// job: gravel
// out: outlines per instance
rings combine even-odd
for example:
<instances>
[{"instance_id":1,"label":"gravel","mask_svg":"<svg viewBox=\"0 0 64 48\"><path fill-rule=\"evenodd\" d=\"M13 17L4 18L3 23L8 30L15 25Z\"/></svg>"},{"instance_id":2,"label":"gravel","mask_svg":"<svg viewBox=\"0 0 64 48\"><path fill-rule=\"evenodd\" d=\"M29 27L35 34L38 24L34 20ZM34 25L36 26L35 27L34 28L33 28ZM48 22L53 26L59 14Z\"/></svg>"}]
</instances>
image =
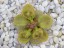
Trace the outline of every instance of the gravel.
<instances>
[{"instance_id":1,"label":"gravel","mask_svg":"<svg viewBox=\"0 0 64 48\"><path fill-rule=\"evenodd\" d=\"M43 48L41 47L45 48L47 47L43 44L41 44L40 47Z\"/></svg>"},{"instance_id":2,"label":"gravel","mask_svg":"<svg viewBox=\"0 0 64 48\"><path fill-rule=\"evenodd\" d=\"M0 48L64 48L64 0L58 0L60 1L56 0L51 0L53 1L47 0L0 0ZM27 45L23 45L19 44L17 40L17 34L18 36L17 31L15 28L13 24L13 18L22 11L19 11L23 9L21 8L25 5L23 4L30 3L31 4L36 8L39 10L40 10L45 13L49 13L50 15L53 19L53 24L50 30L49 31L49 37L48 41L45 42L35 46L36 45L29 45L31 44Z\"/></svg>"}]
</instances>

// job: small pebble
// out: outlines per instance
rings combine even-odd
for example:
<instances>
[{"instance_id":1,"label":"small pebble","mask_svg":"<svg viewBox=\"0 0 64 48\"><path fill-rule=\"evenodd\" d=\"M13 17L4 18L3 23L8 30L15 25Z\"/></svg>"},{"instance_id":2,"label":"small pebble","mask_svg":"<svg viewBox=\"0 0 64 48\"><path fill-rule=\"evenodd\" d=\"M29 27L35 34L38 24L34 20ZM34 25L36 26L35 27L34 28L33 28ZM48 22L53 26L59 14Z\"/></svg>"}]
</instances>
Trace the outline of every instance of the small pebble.
<instances>
[{"instance_id":1,"label":"small pebble","mask_svg":"<svg viewBox=\"0 0 64 48\"><path fill-rule=\"evenodd\" d=\"M55 4L52 2L50 2L50 6L49 7L50 9L54 9L55 8Z\"/></svg>"},{"instance_id":2,"label":"small pebble","mask_svg":"<svg viewBox=\"0 0 64 48\"><path fill-rule=\"evenodd\" d=\"M64 12L63 12L61 13L60 13L58 18L61 19L63 16L64 18Z\"/></svg>"},{"instance_id":3,"label":"small pebble","mask_svg":"<svg viewBox=\"0 0 64 48\"><path fill-rule=\"evenodd\" d=\"M29 48L32 48L31 44L30 46L29 44Z\"/></svg>"},{"instance_id":4,"label":"small pebble","mask_svg":"<svg viewBox=\"0 0 64 48\"><path fill-rule=\"evenodd\" d=\"M64 11L64 4L61 5L61 10Z\"/></svg>"},{"instance_id":5,"label":"small pebble","mask_svg":"<svg viewBox=\"0 0 64 48\"><path fill-rule=\"evenodd\" d=\"M59 43L59 38L58 37L54 37L54 41L55 43Z\"/></svg>"},{"instance_id":6,"label":"small pebble","mask_svg":"<svg viewBox=\"0 0 64 48\"><path fill-rule=\"evenodd\" d=\"M11 11L15 9L17 7L15 6L11 7L7 10L10 11Z\"/></svg>"},{"instance_id":7,"label":"small pebble","mask_svg":"<svg viewBox=\"0 0 64 48\"><path fill-rule=\"evenodd\" d=\"M6 23L6 27L9 27L10 25L10 23Z\"/></svg>"},{"instance_id":8,"label":"small pebble","mask_svg":"<svg viewBox=\"0 0 64 48\"><path fill-rule=\"evenodd\" d=\"M32 0L26 0L27 3L33 3Z\"/></svg>"},{"instance_id":9,"label":"small pebble","mask_svg":"<svg viewBox=\"0 0 64 48\"><path fill-rule=\"evenodd\" d=\"M14 41L13 38L10 38L9 43L12 43Z\"/></svg>"},{"instance_id":10,"label":"small pebble","mask_svg":"<svg viewBox=\"0 0 64 48\"><path fill-rule=\"evenodd\" d=\"M46 46L46 48L50 48L50 46Z\"/></svg>"},{"instance_id":11,"label":"small pebble","mask_svg":"<svg viewBox=\"0 0 64 48\"><path fill-rule=\"evenodd\" d=\"M5 33L4 32L1 36L1 38L4 38L5 37Z\"/></svg>"},{"instance_id":12,"label":"small pebble","mask_svg":"<svg viewBox=\"0 0 64 48\"><path fill-rule=\"evenodd\" d=\"M51 13L50 16L53 16L51 17L56 18L58 15L55 13Z\"/></svg>"},{"instance_id":13,"label":"small pebble","mask_svg":"<svg viewBox=\"0 0 64 48\"><path fill-rule=\"evenodd\" d=\"M5 23L9 23L8 17L4 22Z\"/></svg>"},{"instance_id":14,"label":"small pebble","mask_svg":"<svg viewBox=\"0 0 64 48\"><path fill-rule=\"evenodd\" d=\"M5 41L9 41L9 35L8 35L6 36L5 37Z\"/></svg>"},{"instance_id":15,"label":"small pebble","mask_svg":"<svg viewBox=\"0 0 64 48\"><path fill-rule=\"evenodd\" d=\"M54 2L57 6L59 4L58 0L54 0Z\"/></svg>"},{"instance_id":16,"label":"small pebble","mask_svg":"<svg viewBox=\"0 0 64 48\"><path fill-rule=\"evenodd\" d=\"M5 36L9 36L8 33L9 35L8 30L5 34L7 35Z\"/></svg>"},{"instance_id":17,"label":"small pebble","mask_svg":"<svg viewBox=\"0 0 64 48\"><path fill-rule=\"evenodd\" d=\"M39 4L39 8L43 13L44 11L44 7L40 5Z\"/></svg>"},{"instance_id":18,"label":"small pebble","mask_svg":"<svg viewBox=\"0 0 64 48\"><path fill-rule=\"evenodd\" d=\"M34 6L36 7L34 8L39 9L39 6L37 5Z\"/></svg>"},{"instance_id":19,"label":"small pebble","mask_svg":"<svg viewBox=\"0 0 64 48\"><path fill-rule=\"evenodd\" d=\"M37 0L32 0L32 3L35 4L37 3Z\"/></svg>"},{"instance_id":20,"label":"small pebble","mask_svg":"<svg viewBox=\"0 0 64 48\"><path fill-rule=\"evenodd\" d=\"M59 19L57 19L57 23L58 25L62 25L62 21Z\"/></svg>"},{"instance_id":21,"label":"small pebble","mask_svg":"<svg viewBox=\"0 0 64 48\"><path fill-rule=\"evenodd\" d=\"M14 0L16 1L16 5L19 6L20 4L19 5L19 0Z\"/></svg>"},{"instance_id":22,"label":"small pebble","mask_svg":"<svg viewBox=\"0 0 64 48\"><path fill-rule=\"evenodd\" d=\"M50 47L51 48L55 48L52 44Z\"/></svg>"},{"instance_id":23,"label":"small pebble","mask_svg":"<svg viewBox=\"0 0 64 48\"><path fill-rule=\"evenodd\" d=\"M49 12L49 6L45 7L44 11L47 13Z\"/></svg>"},{"instance_id":24,"label":"small pebble","mask_svg":"<svg viewBox=\"0 0 64 48\"><path fill-rule=\"evenodd\" d=\"M43 1L42 6L45 7L48 5L48 1L46 0L47 1Z\"/></svg>"},{"instance_id":25,"label":"small pebble","mask_svg":"<svg viewBox=\"0 0 64 48\"><path fill-rule=\"evenodd\" d=\"M59 42L63 41L61 40L63 39L59 38Z\"/></svg>"},{"instance_id":26,"label":"small pebble","mask_svg":"<svg viewBox=\"0 0 64 48\"><path fill-rule=\"evenodd\" d=\"M19 0L20 5L21 4L25 3L25 0Z\"/></svg>"},{"instance_id":27,"label":"small pebble","mask_svg":"<svg viewBox=\"0 0 64 48\"><path fill-rule=\"evenodd\" d=\"M7 45L10 47L14 46L10 43Z\"/></svg>"},{"instance_id":28,"label":"small pebble","mask_svg":"<svg viewBox=\"0 0 64 48\"><path fill-rule=\"evenodd\" d=\"M43 44L39 46L42 48L46 48L47 47Z\"/></svg>"},{"instance_id":29,"label":"small pebble","mask_svg":"<svg viewBox=\"0 0 64 48\"><path fill-rule=\"evenodd\" d=\"M55 30L53 32L54 37L55 35L56 37L59 33L59 31Z\"/></svg>"},{"instance_id":30,"label":"small pebble","mask_svg":"<svg viewBox=\"0 0 64 48\"><path fill-rule=\"evenodd\" d=\"M38 46L33 46L33 48L41 48Z\"/></svg>"},{"instance_id":31,"label":"small pebble","mask_svg":"<svg viewBox=\"0 0 64 48\"><path fill-rule=\"evenodd\" d=\"M24 48L28 48L27 44L26 46L25 44Z\"/></svg>"},{"instance_id":32,"label":"small pebble","mask_svg":"<svg viewBox=\"0 0 64 48\"><path fill-rule=\"evenodd\" d=\"M15 5L15 2L14 2L10 5L13 6Z\"/></svg>"},{"instance_id":33,"label":"small pebble","mask_svg":"<svg viewBox=\"0 0 64 48\"><path fill-rule=\"evenodd\" d=\"M60 31L58 35L59 37L62 36L62 32Z\"/></svg>"},{"instance_id":34,"label":"small pebble","mask_svg":"<svg viewBox=\"0 0 64 48\"><path fill-rule=\"evenodd\" d=\"M62 34L61 39L64 40L64 35L63 36Z\"/></svg>"},{"instance_id":35,"label":"small pebble","mask_svg":"<svg viewBox=\"0 0 64 48\"><path fill-rule=\"evenodd\" d=\"M14 32L12 31L10 31L9 34L9 36L13 37L14 36Z\"/></svg>"},{"instance_id":36,"label":"small pebble","mask_svg":"<svg viewBox=\"0 0 64 48\"><path fill-rule=\"evenodd\" d=\"M52 38L49 40L50 44L53 44L53 38Z\"/></svg>"},{"instance_id":37,"label":"small pebble","mask_svg":"<svg viewBox=\"0 0 64 48\"><path fill-rule=\"evenodd\" d=\"M5 26L4 29L7 33L8 29L7 26L6 28Z\"/></svg>"},{"instance_id":38,"label":"small pebble","mask_svg":"<svg viewBox=\"0 0 64 48\"><path fill-rule=\"evenodd\" d=\"M22 45L18 44L14 47L17 48L21 48L21 46Z\"/></svg>"},{"instance_id":39,"label":"small pebble","mask_svg":"<svg viewBox=\"0 0 64 48\"><path fill-rule=\"evenodd\" d=\"M41 2L43 0L38 0L38 2Z\"/></svg>"},{"instance_id":40,"label":"small pebble","mask_svg":"<svg viewBox=\"0 0 64 48\"><path fill-rule=\"evenodd\" d=\"M60 44L55 44L55 48L58 48L58 45Z\"/></svg>"},{"instance_id":41,"label":"small pebble","mask_svg":"<svg viewBox=\"0 0 64 48\"><path fill-rule=\"evenodd\" d=\"M2 30L5 26L5 24L1 22L0 27L1 25Z\"/></svg>"},{"instance_id":42,"label":"small pebble","mask_svg":"<svg viewBox=\"0 0 64 48\"><path fill-rule=\"evenodd\" d=\"M56 8L56 13L59 14L61 13L61 8L59 7Z\"/></svg>"},{"instance_id":43,"label":"small pebble","mask_svg":"<svg viewBox=\"0 0 64 48\"><path fill-rule=\"evenodd\" d=\"M64 18L61 18L62 23L64 23Z\"/></svg>"},{"instance_id":44,"label":"small pebble","mask_svg":"<svg viewBox=\"0 0 64 48\"><path fill-rule=\"evenodd\" d=\"M16 38L17 40L18 34L14 34L14 38Z\"/></svg>"}]
</instances>

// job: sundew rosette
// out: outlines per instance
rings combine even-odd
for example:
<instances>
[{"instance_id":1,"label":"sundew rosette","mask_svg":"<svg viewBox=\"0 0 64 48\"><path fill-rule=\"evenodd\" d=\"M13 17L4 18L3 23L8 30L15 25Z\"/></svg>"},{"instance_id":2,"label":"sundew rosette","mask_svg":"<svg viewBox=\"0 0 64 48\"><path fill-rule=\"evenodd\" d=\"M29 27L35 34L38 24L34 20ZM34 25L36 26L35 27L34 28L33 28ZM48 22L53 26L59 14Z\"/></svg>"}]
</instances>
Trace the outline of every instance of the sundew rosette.
<instances>
[{"instance_id":1,"label":"sundew rosette","mask_svg":"<svg viewBox=\"0 0 64 48\"><path fill-rule=\"evenodd\" d=\"M19 42L19 43L24 44L26 44L30 42L32 44L39 44L48 40L48 34L46 30L47 29L51 27L53 22L53 21L52 17L48 14L45 14L41 11L36 9L30 4L26 4L23 8L21 12L21 14L20 14L15 17L14 18L13 24L15 25L18 31L18 38L17 38Z\"/></svg>"}]
</instances>

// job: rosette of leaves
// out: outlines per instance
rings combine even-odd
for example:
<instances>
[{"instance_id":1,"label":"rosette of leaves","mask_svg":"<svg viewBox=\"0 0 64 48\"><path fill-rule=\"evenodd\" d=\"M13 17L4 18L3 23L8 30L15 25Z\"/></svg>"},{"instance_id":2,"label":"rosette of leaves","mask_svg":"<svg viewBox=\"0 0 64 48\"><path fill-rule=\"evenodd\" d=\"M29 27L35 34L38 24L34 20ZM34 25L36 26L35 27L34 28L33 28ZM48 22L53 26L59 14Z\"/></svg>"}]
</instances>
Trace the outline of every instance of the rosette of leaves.
<instances>
[{"instance_id":1,"label":"rosette of leaves","mask_svg":"<svg viewBox=\"0 0 64 48\"><path fill-rule=\"evenodd\" d=\"M14 24L18 29L17 28L18 32L18 41L21 43L25 44L29 42L32 44L38 44L42 42L45 42L48 38L48 36L47 31L43 30L46 29L50 28L53 22L53 20L51 16L47 14L42 13L42 11L38 10L35 9L32 5L28 4L26 4L23 8L22 13L18 15L15 17L13 22Z\"/></svg>"},{"instance_id":2,"label":"rosette of leaves","mask_svg":"<svg viewBox=\"0 0 64 48\"><path fill-rule=\"evenodd\" d=\"M30 29L28 30L20 30L18 33L18 41L21 43L25 44L29 42L31 34L31 30Z\"/></svg>"},{"instance_id":3,"label":"rosette of leaves","mask_svg":"<svg viewBox=\"0 0 64 48\"><path fill-rule=\"evenodd\" d=\"M35 30L33 30L33 34L32 34L30 42L33 44L38 44L42 42L45 42L48 38L48 34L46 33L47 32L40 28L35 28Z\"/></svg>"},{"instance_id":4,"label":"rosette of leaves","mask_svg":"<svg viewBox=\"0 0 64 48\"><path fill-rule=\"evenodd\" d=\"M20 14L15 17L13 22L16 27L21 27L19 26L24 27L28 24L29 21L26 19Z\"/></svg>"},{"instance_id":5,"label":"rosette of leaves","mask_svg":"<svg viewBox=\"0 0 64 48\"><path fill-rule=\"evenodd\" d=\"M27 4L23 7L22 14L24 17L32 22L35 16L35 9L32 5L28 4Z\"/></svg>"}]
</instances>

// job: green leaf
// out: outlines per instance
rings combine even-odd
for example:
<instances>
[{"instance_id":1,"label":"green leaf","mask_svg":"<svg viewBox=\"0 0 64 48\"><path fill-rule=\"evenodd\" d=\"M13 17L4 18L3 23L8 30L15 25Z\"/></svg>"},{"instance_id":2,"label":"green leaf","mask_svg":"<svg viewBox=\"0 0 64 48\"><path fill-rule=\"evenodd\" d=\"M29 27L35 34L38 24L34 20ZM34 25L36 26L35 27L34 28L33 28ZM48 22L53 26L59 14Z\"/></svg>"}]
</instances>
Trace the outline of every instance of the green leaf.
<instances>
[{"instance_id":1,"label":"green leaf","mask_svg":"<svg viewBox=\"0 0 64 48\"><path fill-rule=\"evenodd\" d=\"M43 14L42 16L38 16L38 22L40 27L46 29L50 28L53 22L53 20L51 16L47 14Z\"/></svg>"},{"instance_id":2,"label":"green leaf","mask_svg":"<svg viewBox=\"0 0 64 48\"><path fill-rule=\"evenodd\" d=\"M25 18L26 18L31 21L34 19L35 15L35 9L31 4L27 4L23 7L22 14Z\"/></svg>"},{"instance_id":3,"label":"green leaf","mask_svg":"<svg viewBox=\"0 0 64 48\"><path fill-rule=\"evenodd\" d=\"M27 20L20 14L15 17L13 22L15 26L19 27L22 26L20 27L24 27L28 24L28 20Z\"/></svg>"},{"instance_id":4,"label":"green leaf","mask_svg":"<svg viewBox=\"0 0 64 48\"><path fill-rule=\"evenodd\" d=\"M36 28L33 32L30 42L32 43L30 44L38 44L44 42L48 39L48 34L45 32L47 31L45 31L40 28Z\"/></svg>"},{"instance_id":5,"label":"green leaf","mask_svg":"<svg viewBox=\"0 0 64 48\"><path fill-rule=\"evenodd\" d=\"M18 41L21 43L25 44L29 42L31 34L31 30L21 30L20 32L19 30L18 37Z\"/></svg>"}]
</instances>

